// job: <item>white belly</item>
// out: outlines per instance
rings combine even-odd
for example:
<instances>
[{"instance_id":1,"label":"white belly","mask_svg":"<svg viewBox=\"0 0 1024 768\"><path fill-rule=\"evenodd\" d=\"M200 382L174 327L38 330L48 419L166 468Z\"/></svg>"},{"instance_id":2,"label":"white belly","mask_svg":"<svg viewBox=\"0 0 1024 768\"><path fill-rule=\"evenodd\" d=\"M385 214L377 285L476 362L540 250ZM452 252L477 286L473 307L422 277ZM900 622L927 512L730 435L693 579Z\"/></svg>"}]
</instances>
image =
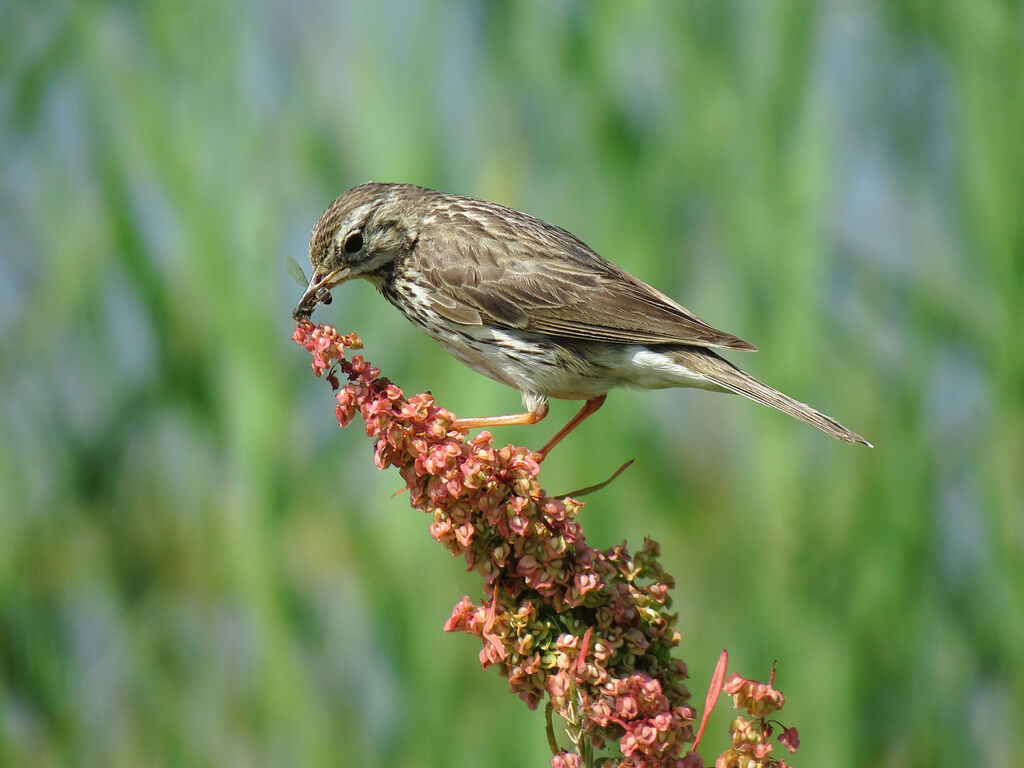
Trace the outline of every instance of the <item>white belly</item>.
<instances>
[{"instance_id":1,"label":"white belly","mask_svg":"<svg viewBox=\"0 0 1024 768\"><path fill-rule=\"evenodd\" d=\"M575 400L592 399L615 388L652 389L675 387L692 387L721 390L700 374L686 368L670 355L642 345L627 345L578 342L523 333L478 327L459 333L445 332L444 338L430 332L451 354L477 372L521 391L535 401L551 398Z\"/></svg>"}]
</instances>

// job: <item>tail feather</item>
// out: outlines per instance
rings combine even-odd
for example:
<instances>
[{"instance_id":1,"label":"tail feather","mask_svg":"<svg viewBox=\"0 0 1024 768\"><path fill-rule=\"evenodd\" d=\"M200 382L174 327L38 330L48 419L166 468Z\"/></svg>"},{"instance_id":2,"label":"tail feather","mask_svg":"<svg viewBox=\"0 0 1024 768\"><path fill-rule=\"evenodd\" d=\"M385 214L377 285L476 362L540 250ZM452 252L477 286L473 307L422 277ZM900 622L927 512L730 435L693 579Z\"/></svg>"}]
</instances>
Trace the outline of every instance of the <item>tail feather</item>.
<instances>
[{"instance_id":1,"label":"tail feather","mask_svg":"<svg viewBox=\"0 0 1024 768\"><path fill-rule=\"evenodd\" d=\"M830 417L764 384L723 358L707 349L694 348L677 352L683 365L699 374L715 385L787 414L847 443L860 443L873 448L867 440Z\"/></svg>"}]
</instances>

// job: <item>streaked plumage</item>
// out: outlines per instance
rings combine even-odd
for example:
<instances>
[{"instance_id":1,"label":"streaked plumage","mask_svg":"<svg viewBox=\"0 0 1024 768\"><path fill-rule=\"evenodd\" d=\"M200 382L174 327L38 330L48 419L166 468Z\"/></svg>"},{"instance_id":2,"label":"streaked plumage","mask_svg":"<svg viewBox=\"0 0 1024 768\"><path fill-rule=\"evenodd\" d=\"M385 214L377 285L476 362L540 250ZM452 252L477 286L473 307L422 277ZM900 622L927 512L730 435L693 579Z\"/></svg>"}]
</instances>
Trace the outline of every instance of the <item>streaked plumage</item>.
<instances>
[{"instance_id":1,"label":"streaked plumage","mask_svg":"<svg viewBox=\"0 0 1024 768\"><path fill-rule=\"evenodd\" d=\"M716 354L713 349L753 351L755 346L712 327L667 296L604 259L568 231L505 206L403 184L366 183L347 191L326 210L314 229L309 246L314 275L294 314L297 318L310 315L316 302L326 300L333 285L358 276L369 280L416 325L474 370L520 390L529 416L466 420L467 426L535 422L546 414L548 397L589 401L568 429L599 406L608 390L618 387L644 389L683 386L735 392L796 417L843 441L867 442L829 417L759 382ZM568 431L563 429L541 452L545 453Z\"/></svg>"}]
</instances>

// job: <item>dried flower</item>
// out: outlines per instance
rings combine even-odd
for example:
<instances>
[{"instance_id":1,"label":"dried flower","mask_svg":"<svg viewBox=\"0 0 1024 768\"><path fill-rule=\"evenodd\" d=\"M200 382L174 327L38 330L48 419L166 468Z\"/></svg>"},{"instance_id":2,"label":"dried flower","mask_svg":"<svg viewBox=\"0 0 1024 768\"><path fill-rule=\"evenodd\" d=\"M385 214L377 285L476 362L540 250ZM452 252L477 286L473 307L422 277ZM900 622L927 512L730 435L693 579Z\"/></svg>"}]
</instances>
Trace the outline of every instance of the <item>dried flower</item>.
<instances>
[{"instance_id":1,"label":"dried flower","mask_svg":"<svg viewBox=\"0 0 1024 768\"><path fill-rule=\"evenodd\" d=\"M715 768L786 768L786 762L772 757L773 745L768 741L773 732L773 725L782 725L776 721L767 719L769 715L781 709L785 702L782 692L774 688L774 667L769 682L764 683L744 678L734 673L724 682L723 691L733 696L734 706L745 710L753 719L737 716L730 726L731 746L716 759ZM777 740L792 753L796 751L799 741L796 729L782 726L783 730Z\"/></svg>"},{"instance_id":2,"label":"dried flower","mask_svg":"<svg viewBox=\"0 0 1024 768\"><path fill-rule=\"evenodd\" d=\"M582 764L582 760L579 754L565 751L560 751L551 761L552 768L581 768Z\"/></svg>"},{"instance_id":3,"label":"dried flower","mask_svg":"<svg viewBox=\"0 0 1024 768\"><path fill-rule=\"evenodd\" d=\"M726 680L723 688L724 692L733 696L734 707L745 709L751 715L757 717L764 717L782 708L785 699L782 693L774 689L772 685L746 679L735 673Z\"/></svg>"},{"instance_id":4,"label":"dried flower","mask_svg":"<svg viewBox=\"0 0 1024 768\"><path fill-rule=\"evenodd\" d=\"M778 736L778 741L786 747L791 753L795 753L799 746L799 736L796 728L785 728L782 733Z\"/></svg>"}]
</instances>

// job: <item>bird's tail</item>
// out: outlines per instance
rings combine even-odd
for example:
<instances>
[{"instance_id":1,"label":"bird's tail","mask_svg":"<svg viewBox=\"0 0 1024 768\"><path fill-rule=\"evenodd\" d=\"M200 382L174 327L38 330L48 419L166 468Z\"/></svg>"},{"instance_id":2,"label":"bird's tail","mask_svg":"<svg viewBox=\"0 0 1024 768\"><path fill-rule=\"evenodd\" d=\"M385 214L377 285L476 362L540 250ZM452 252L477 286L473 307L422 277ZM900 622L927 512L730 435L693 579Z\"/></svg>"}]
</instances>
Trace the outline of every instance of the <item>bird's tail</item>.
<instances>
[{"instance_id":1,"label":"bird's tail","mask_svg":"<svg viewBox=\"0 0 1024 768\"><path fill-rule=\"evenodd\" d=\"M715 385L787 414L847 443L859 443L873 447L867 440L842 425L830 417L766 385L708 349L700 348L678 350L679 362L687 368L697 373Z\"/></svg>"}]
</instances>

